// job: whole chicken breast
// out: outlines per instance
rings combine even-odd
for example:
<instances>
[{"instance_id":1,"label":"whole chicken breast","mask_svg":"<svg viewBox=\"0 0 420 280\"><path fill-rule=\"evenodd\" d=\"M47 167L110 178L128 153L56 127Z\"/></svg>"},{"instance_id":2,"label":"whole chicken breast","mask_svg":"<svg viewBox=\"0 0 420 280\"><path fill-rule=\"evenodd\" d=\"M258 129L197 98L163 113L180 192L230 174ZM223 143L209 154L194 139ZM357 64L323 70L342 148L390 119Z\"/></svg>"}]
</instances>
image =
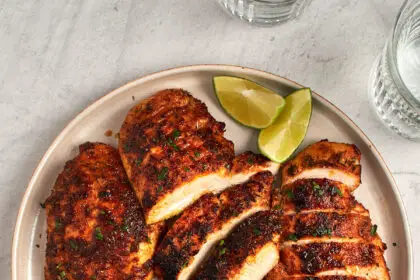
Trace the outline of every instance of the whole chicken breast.
<instances>
[{"instance_id":1,"label":"whole chicken breast","mask_svg":"<svg viewBox=\"0 0 420 280\"><path fill-rule=\"evenodd\" d=\"M147 224L152 224L175 216L203 195L207 193L216 193L233 184L244 182L251 176L260 170L254 170L246 169L244 173L231 171L234 166L234 152L233 143L224 137L224 124L216 121L209 113L205 104L193 97L186 91L179 89L168 89L159 92L133 107L129 112L119 132L119 151L128 176L141 203ZM264 159L265 165L273 171L277 171L279 166Z\"/></svg>"},{"instance_id":2,"label":"whole chicken breast","mask_svg":"<svg viewBox=\"0 0 420 280\"><path fill-rule=\"evenodd\" d=\"M162 224L146 225L140 205L130 185L116 149L108 145L99 143L86 143L81 145L79 155L67 162L63 170L58 177L51 194L45 203L47 218L47 240L45 274L45 280L107 279L112 280L129 279L151 279L153 275L152 258L159 235L162 229Z\"/></svg>"},{"instance_id":3,"label":"whole chicken breast","mask_svg":"<svg viewBox=\"0 0 420 280\"><path fill-rule=\"evenodd\" d=\"M216 244L223 244L226 237L235 226L251 215L259 211L269 210L270 206L270 194L271 188L274 178L270 171L265 171L252 176L248 182L228 188L219 194L209 194L202 197L184 211L180 217L176 220L172 227L166 235L156 252L154 259L157 272L163 279L189 279L200 264L212 250Z\"/></svg>"}]
</instances>

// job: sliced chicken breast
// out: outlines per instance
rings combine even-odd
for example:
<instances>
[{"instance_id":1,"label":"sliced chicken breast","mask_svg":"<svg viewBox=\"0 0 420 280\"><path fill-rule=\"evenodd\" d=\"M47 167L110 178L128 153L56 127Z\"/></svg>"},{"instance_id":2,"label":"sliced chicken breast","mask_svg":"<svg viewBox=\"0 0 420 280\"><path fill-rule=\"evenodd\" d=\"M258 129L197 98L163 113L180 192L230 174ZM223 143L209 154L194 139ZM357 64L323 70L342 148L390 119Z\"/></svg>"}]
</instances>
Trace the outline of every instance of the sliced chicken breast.
<instances>
[{"instance_id":1,"label":"sliced chicken breast","mask_svg":"<svg viewBox=\"0 0 420 280\"><path fill-rule=\"evenodd\" d=\"M270 207L270 196L271 186L274 180L273 175L267 171L252 176L248 182L228 188L218 195L212 194L205 195L198 200L184 211L180 217L175 221L172 227L165 236L156 253L154 258L157 275L164 279L189 279L199 265L206 257L216 244L223 244L224 240L231 230L242 221L251 215L259 211L268 210Z\"/></svg>"},{"instance_id":2,"label":"sliced chicken breast","mask_svg":"<svg viewBox=\"0 0 420 280\"><path fill-rule=\"evenodd\" d=\"M146 225L142 213L140 205L130 185L116 149L108 145L97 143L87 143L80 146L80 154L72 160L68 161L58 177L51 194L45 203L47 215L47 241L45 275L46 280L65 279L69 280L78 279L151 279L153 275L152 258L158 238L162 228L162 224Z\"/></svg>"},{"instance_id":3,"label":"sliced chicken breast","mask_svg":"<svg viewBox=\"0 0 420 280\"><path fill-rule=\"evenodd\" d=\"M278 244L281 230L278 221L279 217L277 213L270 211L263 211L255 214L247 219L234 229L232 233L224 242L219 244L210 257L201 267L193 279L202 280L218 279L253 280L261 279L278 263L279 257Z\"/></svg>"},{"instance_id":4,"label":"sliced chicken breast","mask_svg":"<svg viewBox=\"0 0 420 280\"><path fill-rule=\"evenodd\" d=\"M368 210L355 200L352 191L360 184L360 153L356 146L325 141L321 141L306 148L288 163L284 165L282 186L273 191L272 208L284 211L281 221L283 232L281 238L282 242L280 248L280 263L268 274L266 279L378 279L384 280L391 279L383 256L386 247L376 232L376 225L372 225Z\"/></svg>"},{"instance_id":5,"label":"sliced chicken breast","mask_svg":"<svg viewBox=\"0 0 420 280\"><path fill-rule=\"evenodd\" d=\"M176 215L206 193L216 193L233 184L244 182L257 172L267 168L278 169L278 164L271 163L265 158L247 154L254 159L256 165L260 159L264 162L264 167L256 168L254 172L248 169L244 172L231 172L231 168L242 168L234 163L234 151L232 142L224 138L224 124L216 121L209 113L205 104L194 98L186 91L179 89L164 90L141 102L130 110L120 130L119 151L125 168L143 209L146 222L150 224L164 220Z\"/></svg>"},{"instance_id":6,"label":"sliced chicken breast","mask_svg":"<svg viewBox=\"0 0 420 280\"><path fill-rule=\"evenodd\" d=\"M299 179L322 178L328 179L340 182L344 184L352 191L358 187L360 183L361 166L360 165L361 153L357 146L347 144L330 142L323 140L307 147L303 150L293 159L286 164L282 170L282 184L285 185L290 184Z\"/></svg>"}]
</instances>

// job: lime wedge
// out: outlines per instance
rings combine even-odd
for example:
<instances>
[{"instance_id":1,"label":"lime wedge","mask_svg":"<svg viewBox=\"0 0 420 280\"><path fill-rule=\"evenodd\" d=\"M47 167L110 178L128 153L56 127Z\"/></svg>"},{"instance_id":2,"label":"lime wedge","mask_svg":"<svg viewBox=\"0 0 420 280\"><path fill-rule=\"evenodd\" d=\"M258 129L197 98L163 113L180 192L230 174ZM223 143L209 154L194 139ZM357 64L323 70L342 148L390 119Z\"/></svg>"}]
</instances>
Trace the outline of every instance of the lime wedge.
<instances>
[{"instance_id":1,"label":"lime wedge","mask_svg":"<svg viewBox=\"0 0 420 280\"><path fill-rule=\"evenodd\" d=\"M230 116L243 125L259 129L267 127L273 123L284 107L286 101L280 95L251 81L240 78L228 76L217 76L213 78L214 87L216 94L221 105Z\"/></svg>"},{"instance_id":2,"label":"lime wedge","mask_svg":"<svg viewBox=\"0 0 420 280\"><path fill-rule=\"evenodd\" d=\"M308 87L297 91L289 95L285 99L287 105L272 125L260 131L258 139L258 145L261 152L263 154L272 160L278 162L283 162L289 158L298 147L304 138L309 124L312 108L311 91Z\"/></svg>"}]
</instances>

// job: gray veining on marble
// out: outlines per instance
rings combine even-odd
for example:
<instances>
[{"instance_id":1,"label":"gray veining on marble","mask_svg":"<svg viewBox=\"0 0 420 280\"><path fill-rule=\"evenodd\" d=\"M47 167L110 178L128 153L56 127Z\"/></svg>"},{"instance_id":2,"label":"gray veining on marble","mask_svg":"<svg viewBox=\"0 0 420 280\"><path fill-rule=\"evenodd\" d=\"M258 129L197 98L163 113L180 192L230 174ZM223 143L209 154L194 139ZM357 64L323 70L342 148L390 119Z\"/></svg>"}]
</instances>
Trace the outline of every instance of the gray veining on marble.
<instances>
[{"instance_id":1,"label":"gray veining on marble","mask_svg":"<svg viewBox=\"0 0 420 280\"><path fill-rule=\"evenodd\" d=\"M10 279L10 258L12 235L18 208L27 183L38 162L56 135L76 114L98 97L130 80L145 74L171 67L190 64L209 63L234 64L257 68L285 76L311 87L334 103L353 119L367 134L382 154L394 174L407 208L414 244L414 252L420 249L420 144L407 141L391 133L377 120L368 103L367 84L370 70L388 35L402 0L314 0L299 20L284 25L264 29L250 26L227 17L213 1L181 0L174 1L136 0L0 0L0 224L0 279ZM415 275L420 275L420 258L415 254Z\"/></svg>"}]
</instances>

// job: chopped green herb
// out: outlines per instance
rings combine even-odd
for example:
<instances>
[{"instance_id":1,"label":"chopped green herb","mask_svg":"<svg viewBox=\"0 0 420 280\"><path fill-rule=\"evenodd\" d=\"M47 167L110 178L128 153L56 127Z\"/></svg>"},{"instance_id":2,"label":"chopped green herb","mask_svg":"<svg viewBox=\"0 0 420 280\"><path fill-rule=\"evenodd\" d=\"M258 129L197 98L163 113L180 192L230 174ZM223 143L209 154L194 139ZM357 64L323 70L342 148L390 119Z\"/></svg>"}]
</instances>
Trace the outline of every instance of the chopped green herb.
<instances>
[{"instance_id":1,"label":"chopped green herb","mask_svg":"<svg viewBox=\"0 0 420 280\"><path fill-rule=\"evenodd\" d=\"M228 162L227 164L226 162L225 167L230 170L231 168L231 166Z\"/></svg>"},{"instance_id":2,"label":"chopped green herb","mask_svg":"<svg viewBox=\"0 0 420 280\"><path fill-rule=\"evenodd\" d=\"M371 236L374 236L376 234L378 226L376 224L372 226L370 232Z\"/></svg>"},{"instance_id":3,"label":"chopped green herb","mask_svg":"<svg viewBox=\"0 0 420 280\"><path fill-rule=\"evenodd\" d=\"M158 175L158 180L163 180L167 177L168 171L168 167L163 167L160 171Z\"/></svg>"},{"instance_id":4,"label":"chopped green herb","mask_svg":"<svg viewBox=\"0 0 420 280\"><path fill-rule=\"evenodd\" d=\"M314 182L313 185L313 189L315 193L319 196L322 196L324 194L324 190L322 189L321 188L318 184Z\"/></svg>"},{"instance_id":5,"label":"chopped green herb","mask_svg":"<svg viewBox=\"0 0 420 280\"><path fill-rule=\"evenodd\" d=\"M91 277L90 275L90 279L95 280L97 279L97 276L96 275L92 275Z\"/></svg>"},{"instance_id":6,"label":"chopped green herb","mask_svg":"<svg viewBox=\"0 0 420 280\"><path fill-rule=\"evenodd\" d=\"M188 259L187 261L184 262L182 266L182 267L186 267L189 263Z\"/></svg>"},{"instance_id":7,"label":"chopped green herb","mask_svg":"<svg viewBox=\"0 0 420 280\"><path fill-rule=\"evenodd\" d=\"M206 170L207 168L207 164L204 163L203 165L203 169Z\"/></svg>"},{"instance_id":8,"label":"chopped green herb","mask_svg":"<svg viewBox=\"0 0 420 280\"><path fill-rule=\"evenodd\" d=\"M58 264L57 262L56 269L59 270L62 264L61 263L60 261Z\"/></svg>"},{"instance_id":9,"label":"chopped green herb","mask_svg":"<svg viewBox=\"0 0 420 280\"><path fill-rule=\"evenodd\" d=\"M287 189L285 192L289 199L293 199L294 198L294 194L292 190L291 189Z\"/></svg>"},{"instance_id":10,"label":"chopped green herb","mask_svg":"<svg viewBox=\"0 0 420 280\"><path fill-rule=\"evenodd\" d=\"M272 208L275 210L278 210L282 207L279 205L280 204L276 205Z\"/></svg>"},{"instance_id":11,"label":"chopped green herb","mask_svg":"<svg viewBox=\"0 0 420 280\"><path fill-rule=\"evenodd\" d=\"M125 224L124 223L121 227L121 230L125 232L128 232L128 226Z\"/></svg>"},{"instance_id":12,"label":"chopped green herb","mask_svg":"<svg viewBox=\"0 0 420 280\"><path fill-rule=\"evenodd\" d=\"M398 245L396 244L398 243L394 242L391 244L395 247Z\"/></svg>"},{"instance_id":13,"label":"chopped green herb","mask_svg":"<svg viewBox=\"0 0 420 280\"><path fill-rule=\"evenodd\" d=\"M332 231L329 227L327 230L327 234L330 238L332 234Z\"/></svg>"},{"instance_id":14,"label":"chopped green herb","mask_svg":"<svg viewBox=\"0 0 420 280\"><path fill-rule=\"evenodd\" d=\"M46 204L44 203L40 203L41 208L45 209L46 208Z\"/></svg>"},{"instance_id":15,"label":"chopped green herb","mask_svg":"<svg viewBox=\"0 0 420 280\"><path fill-rule=\"evenodd\" d=\"M219 256L221 256L226 253L226 248L223 248L219 250Z\"/></svg>"},{"instance_id":16,"label":"chopped green herb","mask_svg":"<svg viewBox=\"0 0 420 280\"><path fill-rule=\"evenodd\" d=\"M196 158L200 156L202 154L198 151L196 151L195 150L194 155Z\"/></svg>"},{"instance_id":17,"label":"chopped green herb","mask_svg":"<svg viewBox=\"0 0 420 280\"><path fill-rule=\"evenodd\" d=\"M104 236L103 238L103 235L101 231L101 228L100 227L96 227L95 230L95 236L97 240L103 240Z\"/></svg>"},{"instance_id":18,"label":"chopped green herb","mask_svg":"<svg viewBox=\"0 0 420 280\"><path fill-rule=\"evenodd\" d=\"M334 186L332 192L333 195L338 194L341 198L343 195L342 191L338 188L338 187Z\"/></svg>"},{"instance_id":19,"label":"chopped green herb","mask_svg":"<svg viewBox=\"0 0 420 280\"><path fill-rule=\"evenodd\" d=\"M330 228L328 228L321 226L322 227L319 227L311 234L316 237L318 236L319 237L325 236L327 235L331 237L332 231Z\"/></svg>"},{"instance_id":20,"label":"chopped green herb","mask_svg":"<svg viewBox=\"0 0 420 280\"><path fill-rule=\"evenodd\" d=\"M186 167L184 167L184 171L189 172L190 170L190 168Z\"/></svg>"},{"instance_id":21,"label":"chopped green herb","mask_svg":"<svg viewBox=\"0 0 420 280\"><path fill-rule=\"evenodd\" d=\"M142 162L142 159L139 158L135 160L135 164L138 166L140 166Z\"/></svg>"},{"instance_id":22,"label":"chopped green herb","mask_svg":"<svg viewBox=\"0 0 420 280\"><path fill-rule=\"evenodd\" d=\"M55 229L58 229L62 227L63 225L60 220L55 220Z\"/></svg>"},{"instance_id":23,"label":"chopped green herb","mask_svg":"<svg viewBox=\"0 0 420 280\"><path fill-rule=\"evenodd\" d=\"M152 244L152 241L150 237L148 235L147 239L147 243Z\"/></svg>"},{"instance_id":24,"label":"chopped green herb","mask_svg":"<svg viewBox=\"0 0 420 280\"><path fill-rule=\"evenodd\" d=\"M69 243L72 249L78 249L78 246L76 242L72 240L70 240Z\"/></svg>"},{"instance_id":25,"label":"chopped green herb","mask_svg":"<svg viewBox=\"0 0 420 280\"><path fill-rule=\"evenodd\" d=\"M112 194L108 191L104 191L100 192L98 196L101 198L110 197L111 195Z\"/></svg>"},{"instance_id":26,"label":"chopped green herb","mask_svg":"<svg viewBox=\"0 0 420 280\"><path fill-rule=\"evenodd\" d=\"M108 220L107 223L114 226L117 226L116 222L112 220Z\"/></svg>"},{"instance_id":27,"label":"chopped green herb","mask_svg":"<svg viewBox=\"0 0 420 280\"><path fill-rule=\"evenodd\" d=\"M252 158L248 158L247 162L252 165L253 163L254 165L254 159Z\"/></svg>"},{"instance_id":28,"label":"chopped green herb","mask_svg":"<svg viewBox=\"0 0 420 280\"><path fill-rule=\"evenodd\" d=\"M123 147L124 152L130 152L131 148L131 146L127 143L125 143Z\"/></svg>"},{"instance_id":29,"label":"chopped green herb","mask_svg":"<svg viewBox=\"0 0 420 280\"><path fill-rule=\"evenodd\" d=\"M101 211L99 213L103 215L107 213L103 210L99 210Z\"/></svg>"},{"instance_id":30,"label":"chopped green herb","mask_svg":"<svg viewBox=\"0 0 420 280\"><path fill-rule=\"evenodd\" d=\"M61 279L65 279L66 278L66 274L65 271L61 271L60 270L59 275L61 278Z\"/></svg>"},{"instance_id":31,"label":"chopped green herb","mask_svg":"<svg viewBox=\"0 0 420 280\"><path fill-rule=\"evenodd\" d=\"M173 138L175 139L179 137L180 135L180 131L178 130L174 130L172 134Z\"/></svg>"},{"instance_id":32,"label":"chopped green herb","mask_svg":"<svg viewBox=\"0 0 420 280\"><path fill-rule=\"evenodd\" d=\"M219 245L219 246L223 246L225 244L225 240L224 239L220 240Z\"/></svg>"},{"instance_id":33,"label":"chopped green herb","mask_svg":"<svg viewBox=\"0 0 420 280\"><path fill-rule=\"evenodd\" d=\"M172 148L176 151L179 151L180 150L178 146L174 143L172 139L168 139L168 141L167 141Z\"/></svg>"},{"instance_id":34,"label":"chopped green herb","mask_svg":"<svg viewBox=\"0 0 420 280\"><path fill-rule=\"evenodd\" d=\"M261 230L258 228L254 228L253 231L256 235L260 235L261 234Z\"/></svg>"},{"instance_id":35,"label":"chopped green herb","mask_svg":"<svg viewBox=\"0 0 420 280\"><path fill-rule=\"evenodd\" d=\"M159 185L157 189L157 193L159 193L163 190L163 186L161 185Z\"/></svg>"},{"instance_id":36,"label":"chopped green herb","mask_svg":"<svg viewBox=\"0 0 420 280\"><path fill-rule=\"evenodd\" d=\"M290 234L287 239L293 241L295 241L295 243L298 239L296 235L294 234Z\"/></svg>"}]
</instances>

